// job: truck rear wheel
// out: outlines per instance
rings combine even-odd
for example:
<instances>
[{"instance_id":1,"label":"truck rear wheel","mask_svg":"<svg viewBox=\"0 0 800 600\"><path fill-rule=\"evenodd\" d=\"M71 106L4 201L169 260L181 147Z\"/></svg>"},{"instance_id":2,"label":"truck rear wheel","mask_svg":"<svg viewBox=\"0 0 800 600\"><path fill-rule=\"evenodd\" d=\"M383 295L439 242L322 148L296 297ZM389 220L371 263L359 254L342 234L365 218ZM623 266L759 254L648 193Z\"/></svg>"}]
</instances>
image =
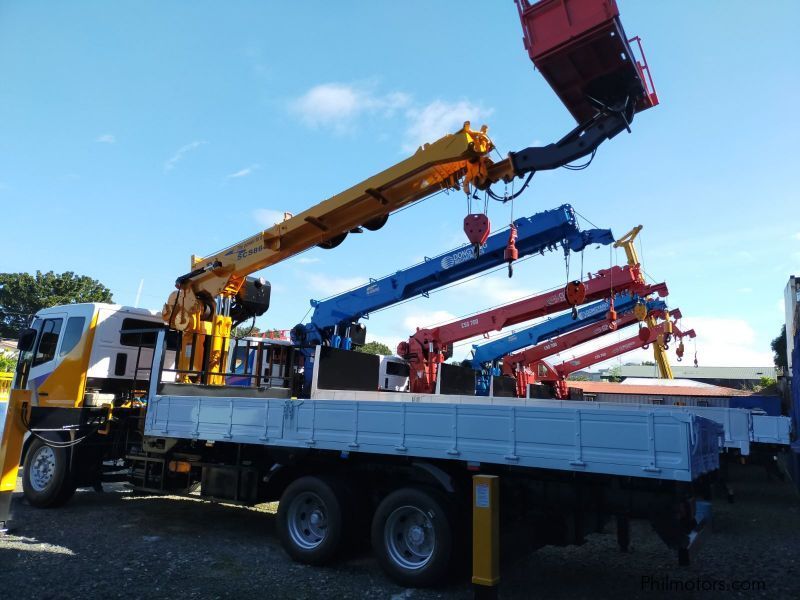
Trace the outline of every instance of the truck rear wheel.
<instances>
[{"instance_id":1,"label":"truck rear wheel","mask_svg":"<svg viewBox=\"0 0 800 600\"><path fill-rule=\"evenodd\" d=\"M431 586L441 582L446 578L454 558L453 528L448 512L449 504L444 496L432 490L420 488L403 488L390 494L380 503L373 518L371 535L374 552L380 565L387 575L401 585L413 587Z\"/></svg>"},{"instance_id":2,"label":"truck rear wheel","mask_svg":"<svg viewBox=\"0 0 800 600\"><path fill-rule=\"evenodd\" d=\"M31 442L26 455L23 470L23 489L25 497L32 506L43 508L51 508L61 506L71 498L75 491L76 487L70 472L69 459L69 449L50 446L37 437Z\"/></svg>"},{"instance_id":3,"label":"truck rear wheel","mask_svg":"<svg viewBox=\"0 0 800 600\"><path fill-rule=\"evenodd\" d=\"M348 524L351 520L350 502L346 489L335 480L310 476L306 476L298 479L288 486L281 497L277 515L277 531L285 551L296 561L308 564L317 565L327 564L339 555L347 536Z\"/></svg>"}]
</instances>

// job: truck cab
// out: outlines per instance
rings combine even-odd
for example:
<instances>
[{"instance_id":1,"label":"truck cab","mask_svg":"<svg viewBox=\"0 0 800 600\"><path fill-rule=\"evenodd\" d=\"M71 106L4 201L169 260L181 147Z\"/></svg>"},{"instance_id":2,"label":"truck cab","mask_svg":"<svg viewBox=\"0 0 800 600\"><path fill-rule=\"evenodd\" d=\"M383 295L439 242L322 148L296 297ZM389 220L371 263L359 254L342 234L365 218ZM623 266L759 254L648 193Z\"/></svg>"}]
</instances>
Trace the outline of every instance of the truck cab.
<instances>
[{"instance_id":1,"label":"truck cab","mask_svg":"<svg viewBox=\"0 0 800 600\"><path fill-rule=\"evenodd\" d=\"M20 336L20 351L13 388L32 390L32 406L76 408L116 401L133 394L136 382L145 382L148 378L156 329L163 328L163 323L159 314L151 310L101 303L87 303L60 306L38 310L31 324ZM166 360L174 362L174 348Z\"/></svg>"}]
</instances>

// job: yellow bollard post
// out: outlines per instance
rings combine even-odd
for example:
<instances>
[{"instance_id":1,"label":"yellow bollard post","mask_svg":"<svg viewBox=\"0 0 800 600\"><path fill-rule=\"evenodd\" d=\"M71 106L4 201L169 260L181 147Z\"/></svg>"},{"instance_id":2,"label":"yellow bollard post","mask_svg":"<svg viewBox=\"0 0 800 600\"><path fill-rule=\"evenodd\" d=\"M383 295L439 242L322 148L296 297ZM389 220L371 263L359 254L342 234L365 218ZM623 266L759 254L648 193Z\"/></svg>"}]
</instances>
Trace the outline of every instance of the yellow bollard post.
<instances>
[{"instance_id":1,"label":"yellow bollard post","mask_svg":"<svg viewBox=\"0 0 800 600\"><path fill-rule=\"evenodd\" d=\"M472 558L472 580L475 598L497 598L499 575L499 477L492 475L473 475L473 491L472 514L473 523Z\"/></svg>"}]
</instances>

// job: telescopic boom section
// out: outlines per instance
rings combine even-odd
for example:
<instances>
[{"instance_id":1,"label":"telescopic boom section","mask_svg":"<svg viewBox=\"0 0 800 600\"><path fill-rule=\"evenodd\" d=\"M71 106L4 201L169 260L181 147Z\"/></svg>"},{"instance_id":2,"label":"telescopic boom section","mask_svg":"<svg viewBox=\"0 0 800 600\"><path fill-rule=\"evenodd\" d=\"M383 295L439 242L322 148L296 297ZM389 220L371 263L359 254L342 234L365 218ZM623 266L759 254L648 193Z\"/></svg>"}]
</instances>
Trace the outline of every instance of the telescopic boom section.
<instances>
[{"instance_id":1,"label":"telescopic boom section","mask_svg":"<svg viewBox=\"0 0 800 600\"><path fill-rule=\"evenodd\" d=\"M536 374L537 381L556 383L556 392L558 397L562 398L566 397L566 378L572 373L641 348L645 348L651 344L658 345L665 356L671 337L681 340L685 337L694 338L696 335L694 330L683 331L668 317L663 322L648 328L637 335L554 366L544 361L538 361L535 365L531 365L532 369ZM670 370L667 377L659 365L660 374L662 378L673 378ZM676 310L670 313L679 319L680 310Z\"/></svg>"},{"instance_id":2,"label":"telescopic boom section","mask_svg":"<svg viewBox=\"0 0 800 600\"><path fill-rule=\"evenodd\" d=\"M524 397L527 385L535 381L535 372L528 367L545 358L618 330L643 321L655 312L666 310L666 305L662 300L648 299L643 301L636 299L616 303L619 316L614 323L607 319L583 319L584 325L561 334L556 333L550 336L546 340L519 352L508 354L502 358L502 374L515 377L518 396ZM651 293L657 293L661 296L667 296L666 284L650 285ZM608 306L607 300L597 304Z\"/></svg>"},{"instance_id":3,"label":"telescopic boom section","mask_svg":"<svg viewBox=\"0 0 800 600\"><path fill-rule=\"evenodd\" d=\"M451 356L453 343L547 315L565 310L576 305L568 298L570 285L563 289L528 298L447 324L432 328L420 329L405 342L399 343L398 354L410 362L411 391L415 393L432 393L435 388L437 366ZM614 292L628 290L634 293L643 291L646 287L641 278L639 267L613 267L599 272L584 283L585 296L580 301L598 300Z\"/></svg>"},{"instance_id":4,"label":"telescopic boom section","mask_svg":"<svg viewBox=\"0 0 800 600\"><path fill-rule=\"evenodd\" d=\"M545 342L601 321L608 321L609 329L614 329L616 324L608 318L612 303L608 298L592 304L585 304L578 308L576 314L564 313L513 333L473 347L472 367L478 371L501 359L523 357L524 353L516 351L528 347L537 348ZM665 283L647 286L645 293L641 295L624 292L613 295L613 305L618 315L625 315L637 309L641 321L645 319L647 310L652 306L665 306L663 302L654 303L645 297L655 294L665 298L668 294L668 289ZM616 323L617 328L620 322L619 318Z\"/></svg>"},{"instance_id":5,"label":"telescopic boom section","mask_svg":"<svg viewBox=\"0 0 800 600\"><path fill-rule=\"evenodd\" d=\"M547 357L551 356L602 336L611 332L645 320L635 313L633 306L627 309L623 306L615 325L606 319L601 323L594 322L563 334L556 334L544 342L534 345L521 351L507 354L502 358L504 374L511 375L520 369ZM656 300L644 300L644 305L649 316L654 310L663 310L667 307L663 302ZM664 293L659 292L659 296L666 296L666 283L648 287L653 288L663 287Z\"/></svg>"},{"instance_id":6,"label":"telescopic boom section","mask_svg":"<svg viewBox=\"0 0 800 600\"><path fill-rule=\"evenodd\" d=\"M464 245L384 277L379 279L372 279L365 285L321 301L312 300L313 313L308 324L297 326L292 333L294 342L304 345L324 344L349 349L347 340L358 327L358 321L373 312L420 295L424 295L441 287L506 263L505 251L508 246L509 230L502 230L489 237L476 257L472 247ZM566 205L515 220L513 224L517 235L515 243L518 259L562 247L565 252L578 252L593 244L611 245L614 241L612 231L604 229L580 230L573 207Z\"/></svg>"}]
</instances>

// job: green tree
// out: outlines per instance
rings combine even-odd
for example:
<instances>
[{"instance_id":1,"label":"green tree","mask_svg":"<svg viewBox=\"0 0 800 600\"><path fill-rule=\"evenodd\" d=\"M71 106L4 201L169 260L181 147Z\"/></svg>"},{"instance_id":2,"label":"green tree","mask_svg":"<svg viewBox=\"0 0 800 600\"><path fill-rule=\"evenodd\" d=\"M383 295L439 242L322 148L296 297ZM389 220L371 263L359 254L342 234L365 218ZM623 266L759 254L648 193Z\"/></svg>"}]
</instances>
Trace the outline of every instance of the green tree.
<instances>
[{"instance_id":1,"label":"green tree","mask_svg":"<svg viewBox=\"0 0 800 600\"><path fill-rule=\"evenodd\" d=\"M385 344L377 341L370 341L365 344L359 348L357 348L358 351L371 354L382 355L392 355L393 353L389 347Z\"/></svg>"},{"instance_id":2,"label":"green tree","mask_svg":"<svg viewBox=\"0 0 800 600\"><path fill-rule=\"evenodd\" d=\"M642 361L640 364L643 366L655 366L656 363L653 361L646 360L648 361Z\"/></svg>"},{"instance_id":3,"label":"green tree","mask_svg":"<svg viewBox=\"0 0 800 600\"><path fill-rule=\"evenodd\" d=\"M0 372L11 372L15 370L17 361L17 357L11 354L7 353L0 352Z\"/></svg>"},{"instance_id":4,"label":"green tree","mask_svg":"<svg viewBox=\"0 0 800 600\"><path fill-rule=\"evenodd\" d=\"M27 273L0 273L0 337L17 337L20 330L26 326L30 316L40 309L63 304L90 302L112 302L112 292L98 281L87 276L79 276L72 272L57 274L51 271L46 273L37 270L35 275Z\"/></svg>"},{"instance_id":5,"label":"green tree","mask_svg":"<svg viewBox=\"0 0 800 600\"><path fill-rule=\"evenodd\" d=\"M784 370L788 368L786 326L782 325L780 334L771 341L771 348L773 352L773 357L775 366Z\"/></svg>"},{"instance_id":6,"label":"green tree","mask_svg":"<svg viewBox=\"0 0 800 600\"><path fill-rule=\"evenodd\" d=\"M619 365L615 365L607 370L606 374L609 382L619 382L622 380L621 373L621 368Z\"/></svg>"},{"instance_id":7,"label":"green tree","mask_svg":"<svg viewBox=\"0 0 800 600\"><path fill-rule=\"evenodd\" d=\"M261 332L259 328L255 326L245 325L239 325L241 326L234 327L231 331L231 337L237 338L241 338L261 335Z\"/></svg>"},{"instance_id":8,"label":"green tree","mask_svg":"<svg viewBox=\"0 0 800 600\"><path fill-rule=\"evenodd\" d=\"M777 384L776 378L767 376L763 376L759 378L759 383L755 387L755 391L759 392L763 392L774 389Z\"/></svg>"},{"instance_id":9,"label":"green tree","mask_svg":"<svg viewBox=\"0 0 800 600\"><path fill-rule=\"evenodd\" d=\"M568 376L567 380L570 381L590 381L590 377L584 374L572 374Z\"/></svg>"}]
</instances>

